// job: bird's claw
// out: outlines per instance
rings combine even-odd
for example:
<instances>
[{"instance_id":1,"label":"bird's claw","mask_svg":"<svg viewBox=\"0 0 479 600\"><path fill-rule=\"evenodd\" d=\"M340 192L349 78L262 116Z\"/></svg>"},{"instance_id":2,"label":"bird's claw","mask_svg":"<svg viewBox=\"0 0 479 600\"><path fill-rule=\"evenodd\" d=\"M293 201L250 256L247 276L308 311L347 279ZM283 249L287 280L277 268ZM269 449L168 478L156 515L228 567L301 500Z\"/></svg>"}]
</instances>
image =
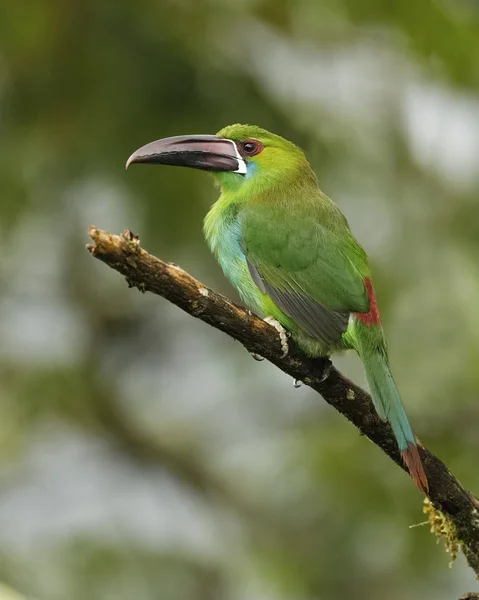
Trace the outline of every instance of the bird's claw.
<instances>
[{"instance_id":1,"label":"bird's claw","mask_svg":"<svg viewBox=\"0 0 479 600\"><path fill-rule=\"evenodd\" d=\"M288 339L288 334L279 321L277 321L274 317L269 317L263 318L269 325L275 328L279 335L281 346L283 353L280 358L285 358L288 354L289 350Z\"/></svg>"},{"instance_id":2,"label":"bird's claw","mask_svg":"<svg viewBox=\"0 0 479 600\"><path fill-rule=\"evenodd\" d=\"M260 362L264 360L264 357L256 353L252 352L250 352L250 354L255 361Z\"/></svg>"},{"instance_id":3,"label":"bird's claw","mask_svg":"<svg viewBox=\"0 0 479 600\"><path fill-rule=\"evenodd\" d=\"M320 379L319 378L319 383L322 383L327 380L330 374L332 366L332 364L329 358L326 358L324 363L323 368Z\"/></svg>"}]
</instances>

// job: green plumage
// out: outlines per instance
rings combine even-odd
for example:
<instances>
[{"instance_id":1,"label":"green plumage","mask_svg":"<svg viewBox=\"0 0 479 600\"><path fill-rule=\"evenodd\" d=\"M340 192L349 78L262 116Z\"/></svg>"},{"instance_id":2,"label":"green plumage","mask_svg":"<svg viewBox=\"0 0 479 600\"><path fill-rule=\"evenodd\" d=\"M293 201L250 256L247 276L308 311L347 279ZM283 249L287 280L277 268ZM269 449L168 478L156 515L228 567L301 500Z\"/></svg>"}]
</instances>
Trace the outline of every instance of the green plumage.
<instances>
[{"instance_id":1,"label":"green plumage","mask_svg":"<svg viewBox=\"0 0 479 600\"><path fill-rule=\"evenodd\" d=\"M319 189L316 178L302 151L290 142L256 127L238 125L225 128L216 135L238 142L249 139L260 140L263 150L247 160L247 172L245 176L234 173L216 173L222 194L205 219L205 234L226 275L249 306L264 316L272 316L284 326L305 352L312 356L319 356L350 348L356 350L364 364L375 407L380 417L390 422L403 457L417 485L423 490L427 488L427 481L417 451L415 440L390 370L383 330L377 308L371 306L371 297L366 284L371 275L366 253L351 233L347 220L334 203Z\"/></svg>"},{"instance_id":2,"label":"green plumage","mask_svg":"<svg viewBox=\"0 0 479 600\"><path fill-rule=\"evenodd\" d=\"M223 192L205 219L205 234L225 273L247 303L265 316L272 316L285 326L308 354L316 356L354 347L354 327L348 327L350 314L354 312L368 313L370 300L363 280L371 275L366 254L351 233L347 221L336 205L319 189L316 178L302 151L290 142L256 127L231 126L219 132L219 136L237 140L253 138L262 140L264 151L249 160L248 168L253 171L244 178L230 173L216 174Z\"/></svg>"},{"instance_id":3,"label":"green plumage","mask_svg":"<svg viewBox=\"0 0 479 600\"><path fill-rule=\"evenodd\" d=\"M351 232L346 219L335 204L319 189L317 180L302 150L289 141L255 126L233 125L222 130L215 136L176 136L147 144L134 153L126 163L145 162L193 167L214 172L222 194L205 218L205 235L224 272L249 307L265 317L274 317L309 356L322 356L346 349L356 350L364 365L376 410L381 418L390 422L404 461L419 488L426 491L427 482L414 437L390 370L383 331L366 254Z\"/></svg>"}]
</instances>

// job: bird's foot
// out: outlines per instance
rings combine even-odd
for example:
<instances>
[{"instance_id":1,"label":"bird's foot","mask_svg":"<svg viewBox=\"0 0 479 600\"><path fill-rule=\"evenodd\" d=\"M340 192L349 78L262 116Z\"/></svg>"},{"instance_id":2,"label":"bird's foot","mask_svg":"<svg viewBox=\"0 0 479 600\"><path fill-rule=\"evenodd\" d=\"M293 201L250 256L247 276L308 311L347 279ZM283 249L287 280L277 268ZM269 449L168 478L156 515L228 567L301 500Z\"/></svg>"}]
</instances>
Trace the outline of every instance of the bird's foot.
<instances>
[{"instance_id":1,"label":"bird's foot","mask_svg":"<svg viewBox=\"0 0 479 600\"><path fill-rule=\"evenodd\" d=\"M319 383L326 381L330 374L332 366L331 360L326 357L317 359L318 363L318 366L321 370L318 376ZM294 388L298 388L303 385L303 381L294 378L293 383Z\"/></svg>"},{"instance_id":2,"label":"bird's foot","mask_svg":"<svg viewBox=\"0 0 479 600\"><path fill-rule=\"evenodd\" d=\"M276 329L279 335L281 346L283 353L281 358L285 358L288 354L289 350L288 339L288 334L279 321L278 321L273 317L267 317L263 320Z\"/></svg>"},{"instance_id":3,"label":"bird's foot","mask_svg":"<svg viewBox=\"0 0 479 600\"><path fill-rule=\"evenodd\" d=\"M322 360L322 371L321 375L319 379L319 383L322 383L327 380L330 374L332 366L332 364L331 360L327 357L320 360Z\"/></svg>"}]
</instances>

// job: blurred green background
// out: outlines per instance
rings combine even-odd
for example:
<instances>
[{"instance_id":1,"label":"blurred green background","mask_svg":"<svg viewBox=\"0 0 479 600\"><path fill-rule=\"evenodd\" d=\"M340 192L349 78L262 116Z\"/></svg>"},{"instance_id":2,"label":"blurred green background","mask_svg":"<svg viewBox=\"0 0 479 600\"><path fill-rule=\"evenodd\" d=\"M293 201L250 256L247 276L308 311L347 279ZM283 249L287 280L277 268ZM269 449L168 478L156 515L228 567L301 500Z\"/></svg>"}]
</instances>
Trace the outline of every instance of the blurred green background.
<instances>
[{"instance_id":1,"label":"blurred green background","mask_svg":"<svg viewBox=\"0 0 479 600\"><path fill-rule=\"evenodd\" d=\"M337 201L371 258L395 374L413 424L420 438L446 462L467 488L479 491L479 368L479 3L474 0L135 0L3 0L0 15L0 580L21 594L41 600L303 600L453 598L478 587L462 557L448 570L448 557L425 527L408 528L423 520L421 498L406 475L306 387L294 390L291 380L270 365L256 362L236 343L156 297L130 290L119 275L91 258L84 248L90 223L117 233L128 227L139 233L144 247L236 299L202 240L202 219L216 196L209 174L165 167L124 169L125 160L138 146L162 136L213 132L232 122L259 124L295 141L307 151L325 191ZM334 362L359 384L366 384L359 362L348 354Z\"/></svg>"}]
</instances>

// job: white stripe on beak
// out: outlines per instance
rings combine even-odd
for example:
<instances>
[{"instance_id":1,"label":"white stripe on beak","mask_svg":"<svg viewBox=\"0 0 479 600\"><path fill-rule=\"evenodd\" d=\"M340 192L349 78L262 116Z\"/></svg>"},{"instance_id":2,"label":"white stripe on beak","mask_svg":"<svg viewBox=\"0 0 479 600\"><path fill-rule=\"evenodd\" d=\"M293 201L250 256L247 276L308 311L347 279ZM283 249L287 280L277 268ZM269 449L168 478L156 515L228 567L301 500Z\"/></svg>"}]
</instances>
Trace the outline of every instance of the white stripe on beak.
<instances>
[{"instance_id":1,"label":"white stripe on beak","mask_svg":"<svg viewBox=\"0 0 479 600\"><path fill-rule=\"evenodd\" d=\"M231 140L230 140L234 148L237 160L238 160L238 169L232 172L238 173L244 175L247 173L247 166L245 161L239 152L235 142Z\"/></svg>"}]
</instances>

